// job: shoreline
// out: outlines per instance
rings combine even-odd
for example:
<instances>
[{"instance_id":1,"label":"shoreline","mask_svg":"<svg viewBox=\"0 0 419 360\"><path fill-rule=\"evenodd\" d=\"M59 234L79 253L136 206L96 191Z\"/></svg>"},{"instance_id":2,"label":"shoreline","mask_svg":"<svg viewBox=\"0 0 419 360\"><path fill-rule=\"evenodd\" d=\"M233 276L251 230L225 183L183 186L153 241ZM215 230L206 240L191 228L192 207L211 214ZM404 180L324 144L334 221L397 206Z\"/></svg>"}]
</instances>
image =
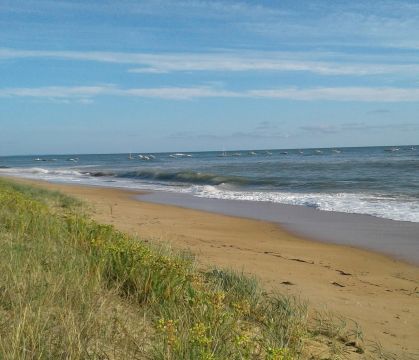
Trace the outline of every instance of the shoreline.
<instances>
[{"instance_id":1,"label":"shoreline","mask_svg":"<svg viewBox=\"0 0 419 360\"><path fill-rule=\"evenodd\" d=\"M166 190L154 189L139 189L122 186L112 186L104 184L91 184L83 182L73 182L55 181L51 179L37 179L5 174L0 175L11 179L61 185L80 186L104 189L115 189L138 194L137 200L156 204L177 206L182 208L199 210L212 213L249 219L266 221L276 224L293 235L311 241L348 246L378 253L398 261L404 261L419 267L419 223L415 222L390 219L367 214L324 210L314 208L307 206L272 202L266 201L236 200L201 197L188 193L171 192Z\"/></svg>"},{"instance_id":2,"label":"shoreline","mask_svg":"<svg viewBox=\"0 0 419 360\"><path fill-rule=\"evenodd\" d=\"M387 256L400 261L405 261L413 265L419 266L419 223L380 218L369 215L319 210L299 205L292 205L267 202L260 202L240 200L229 200L198 197L188 194L183 194L160 191L152 191L138 196L137 200L166 205L171 205L219 214L275 223L292 234L307 240L354 247L367 250Z\"/></svg>"},{"instance_id":3,"label":"shoreline","mask_svg":"<svg viewBox=\"0 0 419 360\"><path fill-rule=\"evenodd\" d=\"M387 349L402 358L406 352L414 356L419 354L417 339L419 335L419 267L373 252L353 247L309 240L291 233L276 223L242 218L183 208L178 206L157 204L138 200L139 192L119 189L57 184L31 180L15 179L19 181L63 192L82 199L94 208L93 216L97 221L114 225L118 229L145 239L168 242L176 248L189 250L196 255L199 264L204 267L211 266L225 267L255 275L268 290L278 289L281 293L293 295L309 300L310 306L316 309L326 309L358 322L364 331L366 339L385 344Z\"/></svg>"}]
</instances>

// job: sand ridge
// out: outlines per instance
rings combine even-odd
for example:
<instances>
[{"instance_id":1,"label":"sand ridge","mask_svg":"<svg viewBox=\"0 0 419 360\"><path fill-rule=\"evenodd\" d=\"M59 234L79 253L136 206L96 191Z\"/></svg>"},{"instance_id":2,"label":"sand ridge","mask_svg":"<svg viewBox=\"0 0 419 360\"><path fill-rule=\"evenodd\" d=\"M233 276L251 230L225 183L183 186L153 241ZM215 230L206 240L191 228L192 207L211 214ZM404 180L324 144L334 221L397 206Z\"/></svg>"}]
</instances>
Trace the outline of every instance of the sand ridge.
<instances>
[{"instance_id":1,"label":"sand ridge","mask_svg":"<svg viewBox=\"0 0 419 360\"><path fill-rule=\"evenodd\" d=\"M175 247L191 250L197 257L199 264L233 268L257 276L267 289L278 289L282 292L297 295L309 301L311 308L326 309L342 315L359 323L363 329L365 338L378 342L401 359L406 358L419 359L419 267L372 252L346 246L322 243L303 239L283 230L278 224L209 213L172 206L148 203L136 200L137 192L106 188L53 184L42 182L26 181L75 196L91 204L94 218L103 223L108 223L123 231L139 236L144 239L168 241Z\"/></svg>"}]
</instances>

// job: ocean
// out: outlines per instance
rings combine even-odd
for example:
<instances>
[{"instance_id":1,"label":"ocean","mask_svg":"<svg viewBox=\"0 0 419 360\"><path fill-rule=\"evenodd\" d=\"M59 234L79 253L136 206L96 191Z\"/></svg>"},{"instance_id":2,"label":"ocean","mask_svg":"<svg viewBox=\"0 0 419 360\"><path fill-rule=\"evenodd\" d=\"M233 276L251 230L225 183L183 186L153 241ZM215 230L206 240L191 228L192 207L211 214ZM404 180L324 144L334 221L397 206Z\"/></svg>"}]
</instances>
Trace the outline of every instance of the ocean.
<instances>
[{"instance_id":1,"label":"ocean","mask_svg":"<svg viewBox=\"0 0 419 360\"><path fill-rule=\"evenodd\" d=\"M197 197L279 203L304 206L320 210L372 215L378 217L402 221L419 222L419 145L392 147L365 147L333 149L329 148L305 149L240 150L219 152L159 153L57 155L12 156L0 158L0 174L65 183L72 183L143 190L160 191L190 194Z\"/></svg>"}]
</instances>

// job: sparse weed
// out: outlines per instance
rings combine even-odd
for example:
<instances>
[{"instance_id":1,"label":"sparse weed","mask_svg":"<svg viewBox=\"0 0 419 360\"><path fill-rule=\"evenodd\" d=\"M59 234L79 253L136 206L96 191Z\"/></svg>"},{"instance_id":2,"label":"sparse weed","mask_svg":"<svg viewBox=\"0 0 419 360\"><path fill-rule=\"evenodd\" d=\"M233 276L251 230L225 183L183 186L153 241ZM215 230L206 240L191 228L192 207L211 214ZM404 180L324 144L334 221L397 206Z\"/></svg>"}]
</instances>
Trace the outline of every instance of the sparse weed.
<instances>
[{"instance_id":1,"label":"sparse weed","mask_svg":"<svg viewBox=\"0 0 419 360\"><path fill-rule=\"evenodd\" d=\"M82 203L57 193L0 180L0 359L188 359L247 359L286 360L304 358L306 340L321 335L331 339L340 339L344 336L341 327L322 318L312 327L307 324L307 306L296 298L264 293L255 279L229 271L217 270L205 272L198 271L191 255L152 245L118 231L111 226L95 223L84 213Z\"/></svg>"}]
</instances>

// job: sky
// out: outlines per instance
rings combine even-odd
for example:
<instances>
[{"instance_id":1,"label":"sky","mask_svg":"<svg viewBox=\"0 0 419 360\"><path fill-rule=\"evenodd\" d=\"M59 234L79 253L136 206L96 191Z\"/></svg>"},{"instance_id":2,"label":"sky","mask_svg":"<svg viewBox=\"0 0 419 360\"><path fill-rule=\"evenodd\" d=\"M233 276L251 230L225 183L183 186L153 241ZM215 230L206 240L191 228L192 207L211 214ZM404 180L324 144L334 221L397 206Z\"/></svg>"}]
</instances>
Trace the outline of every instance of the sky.
<instances>
[{"instance_id":1,"label":"sky","mask_svg":"<svg viewBox=\"0 0 419 360\"><path fill-rule=\"evenodd\" d=\"M0 0L0 155L183 151L395 145L419 144L419 1L353 0L277 0L273 1L141 0Z\"/></svg>"}]
</instances>

